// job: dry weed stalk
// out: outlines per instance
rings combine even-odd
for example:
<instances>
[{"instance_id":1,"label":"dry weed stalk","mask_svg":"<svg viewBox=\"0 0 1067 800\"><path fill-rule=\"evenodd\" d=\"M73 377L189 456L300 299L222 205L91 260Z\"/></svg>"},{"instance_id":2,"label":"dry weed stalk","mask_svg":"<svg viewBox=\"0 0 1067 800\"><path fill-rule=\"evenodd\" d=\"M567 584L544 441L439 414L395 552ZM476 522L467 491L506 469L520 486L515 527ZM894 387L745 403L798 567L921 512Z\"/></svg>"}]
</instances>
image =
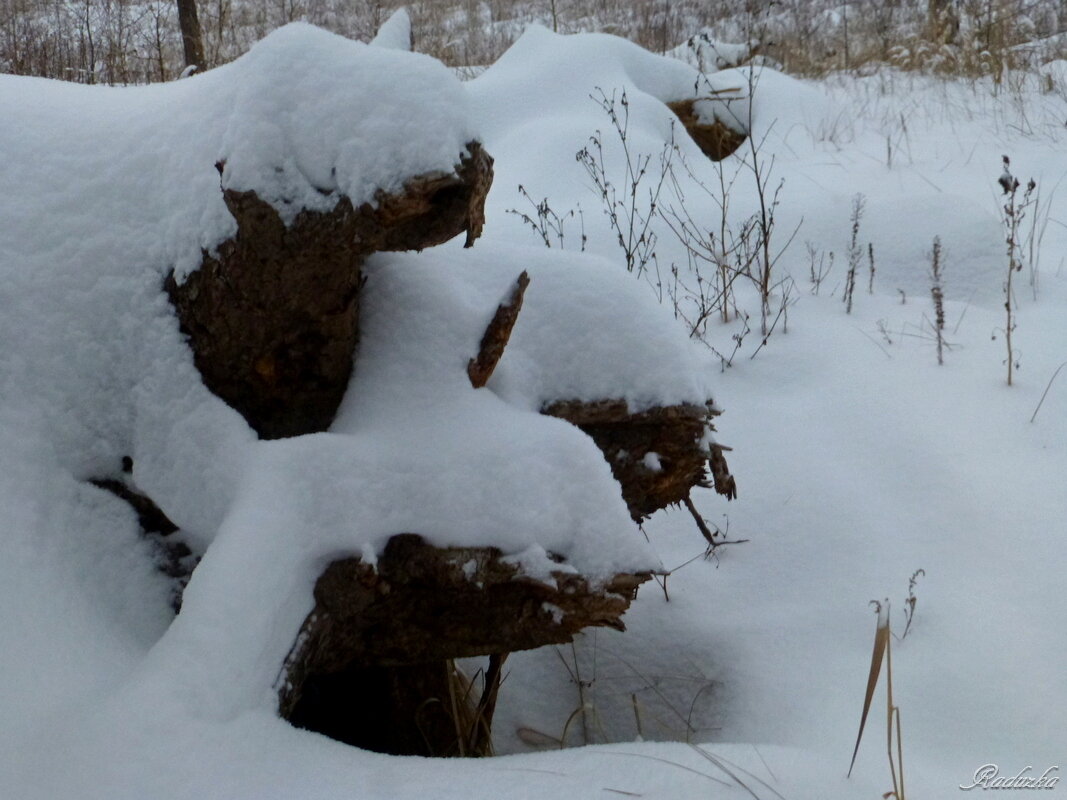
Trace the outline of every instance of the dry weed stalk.
<instances>
[{"instance_id":1,"label":"dry weed stalk","mask_svg":"<svg viewBox=\"0 0 1067 800\"><path fill-rule=\"evenodd\" d=\"M775 156L771 155L769 162L765 162L762 155L763 147L773 127L773 123L769 126L760 140L756 141L753 113L755 95L759 80L757 69L750 65L747 70L747 89L746 118L741 121L745 130L750 133L747 139L748 155L743 161L752 173L759 207L753 217L757 230L756 242L758 255L753 264L757 271L753 277L758 287L761 300L761 330L764 345L772 330L774 324L769 324L772 291L779 287L772 282L772 274L775 266L798 232L800 223L778 253L772 255L772 236L775 226L775 212L780 202L780 195L784 185L784 178L779 181L773 193L769 191L770 178L774 170ZM784 313L784 301L778 317Z\"/></svg>"},{"instance_id":2,"label":"dry weed stalk","mask_svg":"<svg viewBox=\"0 0 1067 800\"><path fill-rule=\"evenodd\" d=\"M675 162L682 168L682 177L672 168L670 175L671 201L660 211L664 222L684 248L687 261L687 271L672 263L672 280L667 292L678 316L686 322L693 336L703 338L706 333L708 320L717 315L724 324L731 322L731 309L735 318L742 318L743 312L735 306L733 286L737 279L749 274L754 251L751 241L756 229L752 217L735 227L729 222L729 206L731 191L740 174L737 170L728 178L723 161L715 162L717 186L712 190L699 178L680 149L675 148ZM694 218L684 183L688 183L718 206L717 230L712 230L701 220ZM711 278L705 277L705 267L710 267ZM695 306L694 312L684 311L687 306Z\"/></svg>"},{"instance_id":3,"label":"dry weed stalk","mask_svg":"<svg viewBox=\"0 0 1067 800\"><path fill-rule=\"evenodd\" d=\"M850 244L847 252L848 264L843 300L846 306L846 313L850 314L852 310L854 293L856 282L856 275L863 254L863 250L858 241L858 236L861 222L865 209L865 196L859 193L853 197L850 216L851 232Z\"/></svg>"},{"instance_id":4,"label":"dry weed stalk","mask_svg":"<svg viewBox=\"0 0 1067 800\"><path fill-rule=\"evenodd\" d=\"M1019 368L1017 355L1013 347L1012 339L1016 325L1014 309L1016 304L1013 288L1013 276L1022 270L1023 264L1020 255L1022 248L1019 238L1019 231L1032 203L1037 184L1031 177L1021 197L1017 195L1021 184L1011 173L1009 157L1005 154L1002 158L1003 164L1003 171L998 181L1005 199L1002 209L1002 220L1006 235L1007 273L1004 287L1006 322L1003 329L1007 353L1007 385L1013 385L1013 371Z\"/></svg>"},{"instance_id":5,"label":"dry weed stalk","mask_svg":"<svg viewBox=\"0 0 1067 800\"><path fill-rule=\"evenodd\" d=\"M906 622L904 630L898 639L902 640L905 639L911 627L914 617L915 610L917 603L917 598L915 594L915 588L920 577L924 577L926 574L924 569L920 568L913 573L909 579L908 590L908 595L904 602L905 604L904 613Z\"/></svg>"},{"instance_id":6,"label":"dry weed stalk","mask_svg":"<svg viewBox=\"0 0 1067 800\"><path fill-rule=\"evenodd\" d=\"M893 699L891 642L894 637L903 642L912 626L917 600L914 591L919 578L926 575L922 568L914 571L909 580L904 612L906 623L903 633L898 637L891 631L890 606L888 599L881 601L873 600L869 603L874 607L877 615L877 624L864 702L859 729L848 773L849 777L853 769L884 659L886 667L887 733L887 752L893 788L882 796L886 799L906 800L900 710Z\"/></svg>"},{"instance_id":7,"label":"dry weed stalk","mask_svg":"<svg viewBox=\"0 0 1067 800\"><path fill-rule=\"evenodd\" d=\"M809 279L812 285L811 294L818 296L822 283L832 270L835 256L833 252L819 251L811 241L805 242L809 263Z\"/></svg>"},{"instance_id":8,"label":"dry weed stalk","mask_svg":"<svg viewBox=\"0 0 1067 800\"><path fill-rule=\"evenodd\" d=\"M1050 378L1042 395L1030 419L1030 423L1034 422L1038 413L1044 402L1053 384L1060 372L1065 367L1067 367L1067 362L1064 362L1059 365Z\"/></svg>"},{"instance_id":9,"label":"dry weed stalk","mask_svg":"<svg viewBox=\"0 0 1067 800\"><path fill-rule=\"evenodd\" d=\"M555 246L564 250L566 245L565 227L567 220L577 218L579 222L580 234L580 250L584 253L587 243L584 222L584 215L580 206L576 209L572 209L562 214L557 213L549 204L548 198L544 198L539 202L534 200L524 186L519 184L518 191L531 207L532 213L513 208L507 209L507 213L517 216L535 233L546 247L551 248Z\"/></svg>"},{"instance_id":10,"label":"dry weed stalk","mask_svg":"<svg viewBox=\"0 0 1067 800\"><path fill-rule=\"evenodd\" d=\"M876 270L874 256L873 243L868 243L868 261L869 269L868 294L873 295L873 287Z\"/></svg>"},{"instance_id":11,"label":"dry weed stalk","mask_svg":"<svg viewBox=\"0 0 1067 800\"><path fill-rule=\"evenodd\" d=\"M931 255L931 293L935 311L935 321L933 326L936 340L938 365L943 365L943 357L944 341L943 334L945 323L944 304L941 271L941 243L939 237L934 237Z\"/></svg>"},{"instance_id":12,"label":"dry weed stalk","mask_svg":"<svg viewBox=\"0 0 1067 800\"><path fill-rule=\"evenodd\" d=\"M584 167L602 201L603 208L625 258L627 270L643 277L650 265L655 266L657 237L653 224L658 208L660 195L667 184L675 149L673 142L666 142L660 155L658 169L653 169L652 155L633 153L629 141L629 102L625 89L617 100L615 92L609 96L598 86L596 95L592 96L608 116L622 153L625 167L620 186L616 184L605 162L603 133L598 130L590 137L589 144L576 153L576 160ZM656 286L663 292L657 275Z\"/></svg>"},{"instance_id":13,"label":"dry weed stalk","mask_svg":"<svg viewBox=\"0 0 1067 800\"><path fill-rule=\"evenodd\" d=\"M892 686L892 673L890 605L887 599L883 601L870 601L877 613L877 624L871 661L860 725L848 773L849 778L854 766L860 743L884 660L886 664L886 699L887 751L893 788L882 796L887 799L906 800L904 777L900 712L899 707L894 704Z\"/></svg>"},{"instance_id":14,"label":"dry weed stalk","mask_svg":"<svg viewBox=\"0 0 1067 800\"><path fill-rule=\"evenodd\" d=\"M799 226L780 249L772 249L771 240L782 183L771 194L768 188L774 160L765 163L760 154L762 143L748 138L749 150L730 177L721 161L716 164L718 186L710 189L691 167L674 138L674 127L658 158L633 152L629 140L629 101L625 92L618 96L599 90L592 97L608 115L614 135L611 143L622 154L622 175L615 176L607 156L608 142L599 129L575 156L592 181L629 271L648 280L661 302L667 297L677 317L686 323L692 335L718 355L724 369L732 363L750 329L747 314L734 302L733 285L742 276L752 281L761 296L761 349L780 321L785 329L793 285L790 277L774 278L774 268L797 233ZM756 183L758 209L739 225L731 225L728 214L730 191L742 172L750 170ZM687 265L672 264L665 281L658 266L656 224L662 223L676 236L686 255ZM549 246L561 225L549 208L528 198L539 218L516 211ZM708 322L717 316L725 323L735 320L742 328L732 335L733 352L722 353L707 341ZM694 216L689 205L688 191L701 192L720 207L715 230ZM734 115L745 130L751 129L751 102L746 120ZM754 70L749 72L749 99L757 81Z\"/></svg>"}]
</instances>

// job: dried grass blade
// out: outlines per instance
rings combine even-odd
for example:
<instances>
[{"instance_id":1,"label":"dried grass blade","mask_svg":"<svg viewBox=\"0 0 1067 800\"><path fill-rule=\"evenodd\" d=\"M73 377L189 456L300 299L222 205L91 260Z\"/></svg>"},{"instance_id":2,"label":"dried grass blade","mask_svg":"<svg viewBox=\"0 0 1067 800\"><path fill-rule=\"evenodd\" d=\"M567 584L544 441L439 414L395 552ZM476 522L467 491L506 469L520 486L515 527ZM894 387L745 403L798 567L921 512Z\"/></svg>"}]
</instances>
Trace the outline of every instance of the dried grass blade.
<instances>
[{"instance_id":1,"label":"dried grass blade","mask_svg":"<svg viewBox=\"0 0 1067 800\"><path fill-rule=\"evenodd\" d=\"M889 638L889 629L888 616L880 613L875 638L865 699L857 738L848 773L849 778L854 765L865 725L869 712L874 692L880 673L883 658Z\"/></svg>"}]
</instances>

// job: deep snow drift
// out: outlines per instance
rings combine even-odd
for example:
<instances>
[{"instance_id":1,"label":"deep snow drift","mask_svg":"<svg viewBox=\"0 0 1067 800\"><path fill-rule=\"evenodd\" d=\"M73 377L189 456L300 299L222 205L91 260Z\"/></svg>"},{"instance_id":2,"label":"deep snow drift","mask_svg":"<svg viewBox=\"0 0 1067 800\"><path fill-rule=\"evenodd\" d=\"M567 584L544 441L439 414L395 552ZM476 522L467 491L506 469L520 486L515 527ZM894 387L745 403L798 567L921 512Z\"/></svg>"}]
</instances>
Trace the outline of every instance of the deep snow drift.
<instances>
[{"instance_id":1,"label":"deep snow drift","mask_svg":"<svg viewBox=\"0 0 1067 800\"><path fill-rule=\"evenodd\" d=\"M1003 246L995 184L1002 152L1052 200L1066 168L1063 94L948 84L890 74L813 86L764 69L754 82L752 128L785 185L777 211L781 238L803 223L779 268L794 278L788 322L753 359L753 333L729 370L689 340L647 282L628 275L575 152L609 124L591 93L628 92L633 152L659 154L672 129L663 101L693 91L695 71L608 36L559 37L535 28L484 75L463 87L429 58L353 44L299 25L276 33L235 64L168 86L114 91L3 77L0 87L0 149L11 156L0 178L0 509L3 521L0 567L0 795L22 798L187 798L604 796L615 791L650 797L749 797L711 757L719 757L761 797L873 798L890 789L878 700L851 781L844 778L858 722L874 626L867 601L890 597L897 631L909 575L923 567L913 630L894 647L894 697L901 707L908 789L916 797L950 796L987 762L1009 774L1059 765L1067 740L1056 706L1064 695L1060 540L1067 517L1067 384L1054 384L1034 424L1028 421L1067 343L1064 226L1051 204L1034 293L1020 276L1017 387L1003 387ZM323 565L341 552L373 552L389 534L410 526L443 543L499 543L515 554L555 548L589 572L660 563L673 569L668 594L646 585L627 617L628 633L588 635L569 647L512 656L495 728L503 752L591 741L610 745L463 763L374 756L290 727L273 714L272 683ZM364 198L416 172L448 168L473 135L497 158L484 239L469 253L455 246L370 261L363 346L353 383L332 432L265 444L201 385L159 282L168 268L188 269L231 232L213 163L226 160L223 185L263 190L281 210L331 202L340 191ZM750 542L722 549L710 562L687 514L667 512L636 531L599 452L578 430L533 413L546 396L624 396L632 405L704 399L713 387L741 496L735 504L697 497L705 516ZM206 552L175 623L129 509L81 479L117 471L121 456L133 456L135 478ZM512 342L488 390L470 390L463 370L495 305L523 268L532 280ZM538 241L516 215L518 183L562 212L582 205L592 259L515 245ZM858 292L850 317L839 300L854 194L868 198L860 238L876 247L875 295ZM944 240L951 349L939 368L929 342L926 255L934 234ZM740 153L722 164L736 180L729 208L741 220L757 202ZM838 258L817 294L811 293L803 241ZM659 264L685 263L680 244L660 225ZM683 137L678 143L708 185L718 185L715 171ZM715 197L689 191L694 215L718 223ZM714 87L750 89L746 69L710 75ZM711 324L707 340L723 353L739 327ZM621 149L606 139L607 169L619 173ZM759 316L744 290L738 304Z\"/></svg>"},{"instance_id":2,"label":"deep snow drift","mask_svg":"<svg viewBox=\"0 0 1067 800\"><path fill-rule=\"evenodd\" d=\"M3 413L0 500L5 515L3 575L4 648L4 740L15 748L4 775L25 774L12 785L17 796L141 795L148 787L48 767L36 731L80 765L154 760L117 742L108 754L88 755L114 738L94 733L98 725L123 737L143 725L181 730L214 725L220 736L247 713L273 719L277 671L313 603L311 587L328 562L354 552L372 560L393 533L415 532L440 545L497 546L535 578L555 567L547 552L594 580L662 566L630 518L607 463L592 441L575 427L537 413L547 399L624 399L637 411L656 403L710 401L707 358L652 298L594 258L513 247L417 258L381 257L368 269L359 369L333 432L259 443L240 417L204 389L161 287L165 274L187 272L234 230L219 187L256 192L288 219L304 208L327 210L343 195L360 204L418 174L450 169L475 135L466 90L444 67L423 56L356 43L298 24L278 32L234 64L176 84L128 90L96 90L16 77L0 81L5 129L1 143L15 165L4 177L0 237ZM182 613L170 626L165 584L137 535L132 509L83 480L117 474L124 455L132 458L134 479L182 529L181 536L205 555L185 593ZM472 390L465 368L495 307L522 267L534 280L514 345L491 390ZM141 733L148 750L173 747L166 737ZM70 739L53 741L57 724Z\"/></svg>"}]
</instances>

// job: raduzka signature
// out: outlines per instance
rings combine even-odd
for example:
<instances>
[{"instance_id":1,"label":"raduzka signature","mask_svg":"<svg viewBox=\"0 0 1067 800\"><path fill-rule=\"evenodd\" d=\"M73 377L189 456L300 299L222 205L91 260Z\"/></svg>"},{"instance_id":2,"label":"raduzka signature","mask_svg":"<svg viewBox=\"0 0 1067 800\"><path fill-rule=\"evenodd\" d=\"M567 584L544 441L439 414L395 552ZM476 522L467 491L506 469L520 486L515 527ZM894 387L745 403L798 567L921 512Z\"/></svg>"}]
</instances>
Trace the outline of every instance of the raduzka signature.
<instances>
[{"instance_id":1,"label":"raduzka signature","mask_svg":"<svg viewBox=\"0 0 1067 800\"><path fill-rule=\"evenodd\" d=\"M972 784L966 785L962 784L958 787L962 790L984 789L1053 789L1061 778L1054 773L1059 772L1060 766L1052 766L1039 776L1032 773L1033 767L1027 766L1017 774L1013 776L1001 775L997 764L985 764L975 771Z\"/></svg>"}]
</instances>

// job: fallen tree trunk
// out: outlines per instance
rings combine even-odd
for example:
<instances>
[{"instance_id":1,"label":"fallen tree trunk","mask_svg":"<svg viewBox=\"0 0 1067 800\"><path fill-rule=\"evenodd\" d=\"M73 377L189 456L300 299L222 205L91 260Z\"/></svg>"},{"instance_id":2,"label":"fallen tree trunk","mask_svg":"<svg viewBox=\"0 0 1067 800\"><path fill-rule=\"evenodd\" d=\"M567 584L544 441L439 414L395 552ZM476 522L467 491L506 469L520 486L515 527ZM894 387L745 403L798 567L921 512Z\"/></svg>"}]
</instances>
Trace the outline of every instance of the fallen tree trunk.
<instances>
[{"instance_id":1,"label":"fallen tree trunk","mask_svg":"<svg viewBox=\"0 0 1067 800\"><path fill-rule=\"evenodd\" d=\"M354 558L332 562L315 584L315 609L308 615L284 666L279 688L279 712L292 723L364 748L393 754L468 755L472 744L487 740L502 656L513 651L569 642L583 627L602 626L623 630L622 617L638 587L650 574L621 574L598 586L561 564L549 582L526 577L495 548L435 548L414 534L393 536L376 566ZM455 674L452 659L482 655L495 655L497 665L479 701Z\"/></svg>"},{"instance_id":2,"label":"fallen tree trunk","mask_svg":"<svg viewBox=\"0 0 1067 800\"><path fill-rule=\"evenodd\" d=\"M542 407L542 413L569 421L589 435L603 452L618 482L633 519L639 522L658 510L684 501L693 487L712 485L730 500L736 497L736 486L727 466L722 446L707 441L706 435L717 412L711 406L686 404L652 408L638 413L630 413L626 402L621 400L592 401L558 401ZM713 483L709 484L709 461Z\"/></svg>"},{"instance_id":3,"label":"fallen tree trunk","mask_svg":"<svg viewBox=\"0 0 1067 800\"><path fill-rule=\"evenodd\" d=\"M217 257L205 253L201 267L180 283L171 275L165 286L193 350L195 362L208 388L242 414L262 438L279 438L326 430L333 418L348 383L358 339L359 296L362 285L361 267L368 254L384 250L416 250L442 243L465 231L468 247L480 233L484 220L484 203L492 178L492 160L477 141L471 143L453 173L414 177L398 195L379 194L374 205L367 203L356 208L343 196L331 212L302 211L288 228L273 207L251 192L223 191L226 204L239 226L234 238L217 247Z\"/></svg>"}]
</instances>

